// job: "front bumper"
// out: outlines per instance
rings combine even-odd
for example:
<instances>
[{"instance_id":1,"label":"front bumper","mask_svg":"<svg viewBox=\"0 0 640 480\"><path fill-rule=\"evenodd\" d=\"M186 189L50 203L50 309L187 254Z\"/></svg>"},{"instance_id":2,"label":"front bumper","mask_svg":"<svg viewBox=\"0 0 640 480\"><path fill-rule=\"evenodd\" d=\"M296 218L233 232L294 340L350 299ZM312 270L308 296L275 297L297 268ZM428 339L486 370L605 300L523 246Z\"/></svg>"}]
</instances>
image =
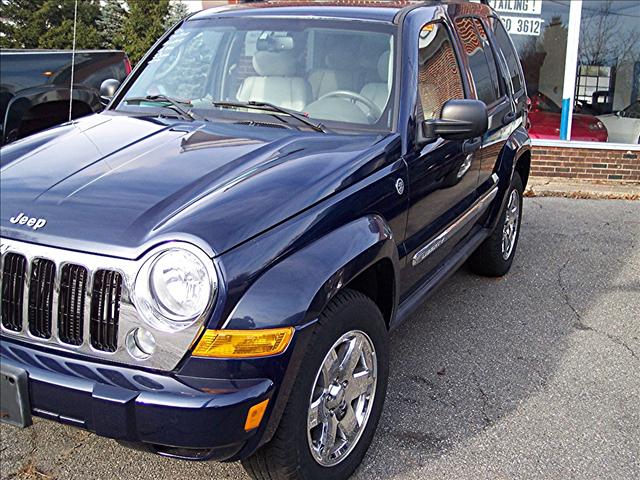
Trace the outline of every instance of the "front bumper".
<instances>
[{"instance_id":1,"label":"front bumper","mask_svg":"<svg viewBox=\"0 0 640 480\"><path fill-rule=\"evenodd\" d=\"M224 460L234 457L260 429L245 432L244 427L249 408L274 395L275 385L270 379L237 380L202 378L151 373L141 370L88 361L38 350L19 342L2 338L0 342L0 361L5 364L24 369L29 377L29 401L32 414L92 431L98 435L141 446L161 454L185 458Z\"/></svg>"}]
</instances>

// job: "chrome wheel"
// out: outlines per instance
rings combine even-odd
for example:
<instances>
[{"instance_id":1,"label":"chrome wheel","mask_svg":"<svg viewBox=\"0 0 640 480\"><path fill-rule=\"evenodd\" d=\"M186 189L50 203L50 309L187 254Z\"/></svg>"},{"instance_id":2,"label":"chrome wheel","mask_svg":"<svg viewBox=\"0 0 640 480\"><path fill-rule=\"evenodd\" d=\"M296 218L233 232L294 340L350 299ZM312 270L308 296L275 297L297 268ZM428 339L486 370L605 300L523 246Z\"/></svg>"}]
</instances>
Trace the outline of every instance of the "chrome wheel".
<instances>
[{"instance_id":1,"label":"chrome wheel","mask_svg":"<svg viewBox=\"0 0 640 480\"><path fill-rule=\"evenodd\" d=\"M518 233L520 210L520 196L517 190L513 189L510 195L506 209L505 221L503 226L502 247L502 255L505 260L509 259L512 253L516 243Z\"/></svg>"},{"instance_id":2,"label":"chrome wheel","mask_svg":"<svg viewBox=\"0 0 640 480\"><path fill-rule=\"evenodd\" d=\"M309 447L314 458L321 466L330 467L339 463L349 455L358 442L367 424L373 405L377 382L377 365L375 349L371 340L367 334L357 329L344 334L335 342L325 357L315 379L310 398L307 425L307 434Z\"/></svg>"}]
</instances>

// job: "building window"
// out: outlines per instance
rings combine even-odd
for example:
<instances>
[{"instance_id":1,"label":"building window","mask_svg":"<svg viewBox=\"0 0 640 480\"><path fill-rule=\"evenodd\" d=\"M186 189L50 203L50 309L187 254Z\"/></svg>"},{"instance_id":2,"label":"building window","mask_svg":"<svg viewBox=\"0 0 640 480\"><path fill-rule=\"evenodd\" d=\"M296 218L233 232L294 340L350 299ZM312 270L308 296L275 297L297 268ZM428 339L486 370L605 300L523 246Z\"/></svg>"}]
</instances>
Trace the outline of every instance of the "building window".
<instances>
[{"instance_id":1,"label":"building window","mask_svg":"<svg viewBox=\"0 0 640 480\"><path fill-rule=\"evenodd\" d=\"M638 144L640 137L640 119L633 117L640 93L640 2L627 0L591 0L582 2L577 52L578 56L571 122L570 140L575 141L605 142ZM506 2L499 0L490 0L490 4L497 10L504 26L515 46L523 68L528 94L532 101L530 136L538 140L559 140L567 45L571 45L575 54L576 38L569 39L568 23L570 8L581 8L576 3L568 0L532 0L525 2ZM492 28L496 41L506 50L498 22L492 22Z\"/></svg>"},{"instance_id":2,"label":"building window","mask_svg":"<svg viewBox=\"0 0 640 480\"><path fill-rule=\"evenodd\" d=\"M634 111L633 105L637 104L640 79L640 2L621 0L591 0L582 4L576 85L576 93L574 101L574 123L577 115L590 130L589 140L616 143L638 143L640 139L640 120L625 113ZM580 140L572 128L572 140Z\"/></svg>"}]
</instances>

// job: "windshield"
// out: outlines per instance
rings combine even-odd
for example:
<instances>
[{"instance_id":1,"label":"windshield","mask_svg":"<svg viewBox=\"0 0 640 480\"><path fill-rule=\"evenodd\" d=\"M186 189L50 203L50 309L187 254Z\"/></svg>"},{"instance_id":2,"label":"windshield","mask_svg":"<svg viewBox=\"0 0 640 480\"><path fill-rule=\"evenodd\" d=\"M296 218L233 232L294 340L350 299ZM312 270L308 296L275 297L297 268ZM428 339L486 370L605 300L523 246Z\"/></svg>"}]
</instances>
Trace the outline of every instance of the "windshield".
<instances>
[{"instance_id":1,"label":"windshield","mask_svg":"<svg viewBox=\"0 0 640 480\"><path fill-rule=\"evenodd\" d=\"M171 35L150 59L121 98L116 109L122 111L171 114L161 100L171 99L203 118L273 123L283 112L248 107L247 102L267 103L296 112L332 128L391 130L393 113L394 43L394 27L389 24L341 20L250 18L240 19L206 19L189 21ZM285 121L302 129L305 125L287 117Z\"/></svg>"}]
</instances>

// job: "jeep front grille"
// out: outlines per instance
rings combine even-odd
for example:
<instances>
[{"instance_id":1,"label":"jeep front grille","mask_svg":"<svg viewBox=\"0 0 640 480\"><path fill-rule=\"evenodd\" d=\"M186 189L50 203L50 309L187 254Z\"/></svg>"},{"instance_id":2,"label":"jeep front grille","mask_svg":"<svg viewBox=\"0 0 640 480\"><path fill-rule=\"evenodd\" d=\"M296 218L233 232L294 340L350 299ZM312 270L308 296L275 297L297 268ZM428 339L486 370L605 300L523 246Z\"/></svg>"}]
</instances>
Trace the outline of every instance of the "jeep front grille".
<instances>
[{"instance_id":1,"label":"jeep front grille","mask_svg":"<svg viewBox=\"0 0 640 480\"><path fill-rule=\"evenodd\" d=\"M2 325L9 330L17 332L22 331L23 301L27 261L25 257L16 253L8 252L5 257L3 262L2 275L3 279L2 286L1 313L2 313Z\"/></svg>"},{"instance_id":2,"label":"jeep front grille","mask_svg":"<svg viewBox=\"0 0 640 480\"><path fill-rule=\"evenodd\" d=\"M28 320L28 331L31 336L43 339L52 339L52 332L57 332L57 338L61 343L77 347L85 343L85 318L90 317L89 337L88 341L94 349L106 352L115 352L118 347L118 331L123 278L119 272L111 270L101 269L94 272L91 292L87 292L90 282L88 268L72 263L65 263L57 274L55 261L37 257L28 262L24 255L9 252L4 259L2 273L2 324L6 329L16 332L22 332L25 313ZM88 300L91 307L87 313L85 306Z\"/></svg>"}]
</instances>

